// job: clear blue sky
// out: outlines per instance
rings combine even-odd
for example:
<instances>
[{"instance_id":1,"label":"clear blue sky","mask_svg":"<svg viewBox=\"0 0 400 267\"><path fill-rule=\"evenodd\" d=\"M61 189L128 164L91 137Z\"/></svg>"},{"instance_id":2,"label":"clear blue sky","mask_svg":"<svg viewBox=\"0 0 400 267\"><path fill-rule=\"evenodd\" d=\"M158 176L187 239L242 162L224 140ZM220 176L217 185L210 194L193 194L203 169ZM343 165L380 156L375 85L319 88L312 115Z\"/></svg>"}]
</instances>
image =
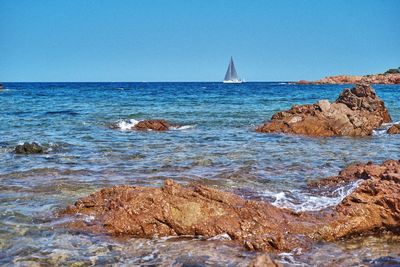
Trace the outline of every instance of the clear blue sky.
<instances>
[{"instance_id":1,"label":"clear blue sky","mask_svg":"<svg viewBox=\"0 0 400 267\"><path fill-rule=\"evenodd\" d=\"M324 76L338 74L365 74L381 72L391 67L400 67L400 0L394 0L270 0L227 1L222 0L92 0L0 0L0 81L222 81L230 55L234 56L239 75L249 81L274 81L308 79L317 79Z\"/></svg>"}]
</instances>

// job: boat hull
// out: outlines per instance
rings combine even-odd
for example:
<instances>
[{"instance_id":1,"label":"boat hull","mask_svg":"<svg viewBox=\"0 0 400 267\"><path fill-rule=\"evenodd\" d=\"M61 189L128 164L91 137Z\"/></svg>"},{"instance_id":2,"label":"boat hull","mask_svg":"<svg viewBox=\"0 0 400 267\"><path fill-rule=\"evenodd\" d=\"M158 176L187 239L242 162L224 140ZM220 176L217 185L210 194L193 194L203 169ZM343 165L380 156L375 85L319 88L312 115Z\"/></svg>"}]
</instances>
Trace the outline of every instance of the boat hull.
<instances>
[{"instance_id":1,"label":"boat hull","mask_svg":"<svg viewBox=\"0 0 400 267\"><path fill-rule=\"evenodd\" d=\"M223 83L230 84L239 84L244 82L241 80L224 80Z\"/></svg>"}]
</instances>

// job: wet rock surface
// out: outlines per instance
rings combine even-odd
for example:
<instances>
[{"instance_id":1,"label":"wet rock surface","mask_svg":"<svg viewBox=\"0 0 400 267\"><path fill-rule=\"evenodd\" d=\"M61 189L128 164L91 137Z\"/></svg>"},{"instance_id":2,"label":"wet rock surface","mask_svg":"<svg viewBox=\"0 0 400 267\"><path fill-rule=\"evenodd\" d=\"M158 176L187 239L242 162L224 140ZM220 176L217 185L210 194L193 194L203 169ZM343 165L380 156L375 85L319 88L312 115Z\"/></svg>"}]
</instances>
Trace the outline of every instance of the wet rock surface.
<instances>
[{"instance_id":1,"label":"wet rock surface","mask_svg":"<svg viewBox=\"0 0 400 267\"><path fill-rule=\"evenodd\" d=\"M318 103L306 105L295 105L290 110L279 112L273 115L271 120L257 127L255 131L265 133L271 133L275 132L297 134L313 136L364 136L371 135L374 129L387 122L391 122L391 118L382 100L376 94L371 86L367 84L359 84L351 89L344 89L335 102L331 103L327 100L320 100Z\"/></svg>"},{"instance_id":2,"label":"wet rock surface","mask_svg":"<svg viewBox=\"0 0 400 267\"><path fill-rule=\"evenodd\" d=\"M364 164L354 164L341 171L338 176L330 177L315 183L312 185L333 187L339 184L357 180L361 181L358 187L337 206L333 210L332 221L319 230L325 240L334 240L343 237L374 232L380 232L388 230L398 234L400 233L400 161L396 160L389 160L380 165L370 163Z\"/></svg>"},{"instance_id":3,"label":"wet rock surface","mask_svg":"<svg viewBox=\"0 0 400 267\"><path fill-rule=\"evenodd\" d=\"M139 130L145 131L146 130L161 131L165 131L169 130L172 126L170 123L165 120L162 120L156 119L154 120L143 120L138 122L134 127L134 129Z\"/></svg>"},{"instance_id":4,"label":"wet rock surface","mask_svg":"<svg viewBox=\"0 0 400 267\"><path fill-rule=\"evenodd\" d=\"M37 143L35 142L30 143L26 142L25 143L21 145L17 145L14 150L16 154L39 154L44 153L44 148Z\"/></svg>"},{"instance_id":5,"label":"wet rock surface","mask_svg":"<svg viewBox=\"0 0 400 267\"><path fill-rule=\"evenodd\" d=\"M400 124L394 124L396 125L392 125L387 131L388 134L400 134Z\"/></svg>"},{"instance_id":6,"label":"wet rock surface","mask_svg":"<svg viewBox=\"0 0 400 267\"><path fill-rule=\"evenodd\" d=\"M201 236L208 238L226 234L233 242L241 244L248 249L262 251L287 251L296 248L308 248L314 241L329 241L361 234L378 233L384 231L398 233L400 228L400 161L390 160L380 165L370 163L352 165L340 172L338 176L330 177L310 184L310 188L318 188L333 189L345 183L360 181L358 187L337 206L318 212L296 212L274 206L267 202L247 200L233 194L224 192L200 185L181 186L168 179L162 188L127 186L117 186L103 189L79 200L73 205L59 212L58 217L70 216L74 218L65 225L78 231L116 235L126 235L150 238L165 236Z\"/></svg>"},{"instance_id":7,"label":"wet rock surface","mask_svg":"<svg viewBox=\"0 0 400 267\"><path fill-rule=\"evenodd\" d=\"M249 267L283 267L283 265L282 264L275 261L268 255L267 254L264 254L256 256L253 260L252 260L248 266Z\"/></svg>"},{"instance_id":8,"label":"wet rock surface","mask_svg":"<svg viewBox=\"0 0 400 267\"><path fill-rule=\"evenodd\" d=\"M151 238L157 236L178 236L182 235L201 236L208 238L224 234L228 235L231 240L238 242L253 250L289 250L301 244L305 247L307 240L298 236L296 232L284 234L283 228L302 229L301 233L310 232L315 225L311 227L312 217L306 215L299 217L294 213L288 210L282 210L268 203L247 201L233 194L219 191L200 185L187 187L183 187L168 179L162 188L137 187L129 186L117 186L105 189L77 201L74 206L69 207L60 214L78 214L94 219L89 223L78 218L69 226L76 229L83 229L90 232L118 235L125 234L141 237ZM296 220L297 225L290 226L287 222Z\"/></svg>"}]
</instances>

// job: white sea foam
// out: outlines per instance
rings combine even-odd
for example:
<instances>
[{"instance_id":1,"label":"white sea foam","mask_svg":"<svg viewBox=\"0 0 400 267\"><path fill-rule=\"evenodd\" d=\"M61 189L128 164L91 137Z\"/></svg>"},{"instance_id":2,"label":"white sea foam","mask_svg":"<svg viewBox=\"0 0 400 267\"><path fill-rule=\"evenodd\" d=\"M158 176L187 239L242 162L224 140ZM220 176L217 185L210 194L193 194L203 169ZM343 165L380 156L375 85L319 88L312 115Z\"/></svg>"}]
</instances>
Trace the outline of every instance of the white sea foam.
<instances>
[{"instance_id":1,"label":"white sea foam","mask_svg":"<svg viewBox=\"0 0 400 267\"><path fill-rule=\"evenodd\" d=\"M295 252L286 252L278 254L279 258L279 260L277 260L283 264L286 264L290 266L307 266L306 264L299 262L295 260L294 255L298 255L302 253ZM297 250L299 249L294 249ZM301 252L301 249L300 250Z\"/></svg>"},{"instance_id":2,"label":"white sea foam","mask_svg":"<svg viewBox=\"0 0 400 267\"><path fill-rule=\"evenodd\" d=\"M387 134L387 130L392 126L396 124L400 124L400 121L396 121L398 122L386 123L384 123L378 128L374 130L372 134L376 136L386 135Z\"/></svg>"},{"instance_id":3,"label":"white sea foam","mask_svg":"<svg viewBox=\"0 0 400 267\"><path fill-rule=\"evenodd\" d=\"M361 181L357 181L339 188L338 188L332 192L332 197L314 195L297 190L292 190L289 192L280 192L276 193L270 192L265 192L264 195L271 198L275 199L272 204L279 207L287 208L293 210L297 212L308 211L316 211L324 209L330 207L338 205L343 199L354 191Z\"/></svg>"},{"instance_id":4,"label":"white sea foam","mask_svg":"<svg viewBox=\"0 0 400 267\"><path fill-rule=\"evenodd\" d=\"M89 223L94 221L95 219L95 217L93 216L84 216L83 219L86 223Z\"/></svg>"},{"instance_id":5,"label":"white sea foam","mask_svg":"<svg viewBox=\"0 0 400 267\"><path fill-rule=\"evenodd\" d=\"M171 130L187 130L195 127L195 125L182 125L184 126L172 127L171 126Z\"/></svg>"},{"instance_id":6,"label":"white sea foam","mask_svg":"<svg viewBox=\"0 0 400 267\"><path fill-rule=\"evenodd\" d=\"M139 121L134 119L130 119L128 120L120 120L116 122L116 127L120 129L121 130L130 130L136 125L140 122Z\"/></svg>"},{"instance_id":7,"label":"white sea foam","mask_svg":"<svg viewBox=\"0 0 400 267\"><path fill-rule=\"evenodd\" d=\"M212 241L228 241L232 240L230 236L226 233L222 233L224 234L220 234L207 239L207 240Z\"/></svg>"}]
</instances>

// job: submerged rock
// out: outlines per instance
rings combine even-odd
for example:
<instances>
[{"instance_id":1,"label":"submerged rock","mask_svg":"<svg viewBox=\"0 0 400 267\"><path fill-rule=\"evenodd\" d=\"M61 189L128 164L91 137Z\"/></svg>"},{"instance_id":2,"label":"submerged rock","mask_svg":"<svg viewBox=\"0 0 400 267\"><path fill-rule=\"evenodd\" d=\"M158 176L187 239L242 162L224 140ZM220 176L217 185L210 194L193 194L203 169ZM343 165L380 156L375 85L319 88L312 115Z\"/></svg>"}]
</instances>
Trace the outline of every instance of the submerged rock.
<instances>
[{"instance_id":1,"label":"submerged rock","mask_svg":"<svg viewBox=\"0 0 400 267\"><path fill-rule=\"evenodd\" d=\"M351 89L345 89L334 103L331 103L327 100L320 100L318 103L309 105L295 105L290 110L279 112L273 115L270 121L261 125L256 128L257 132L269 133L276 132L307 135L312 136L364 136L371 135L373 130L378 127L383 123L390 122L391 118L383 102L375 93L372 87L367 84L359 84Z\"/></svg>"},{"instance_id":2,"label":"submerged rock","mask_svg":"<svg viewBox=\"0 0 400 267\"><path fill-rule=\"evenodd\" d=\"M103 189L79 200L73 205L59 212L59 216L72 216L76 218L66 225L80 231L150 238L165 236L177 236L188 235L209 238L221 235L228 235L232 242L239 243L251 250L268 251L287 251L298 247L307 248L315 241L328 241L350 236L385 231L399 232L400 226L400 161L385 161L382 165L364 164L352 165L340 172L338 176L331 177L309 185L313 187L335 188L344 183L360 180L358 187L337 206L320 212L296 212L274 206L267 202L247 200L231 193L224 192L200 185L181 186L168 179L162 188L127 186L117 186Z\"/></svg>"},{"instance_id":3,"label":"submerged rock","mask_svg":"<svg viewBox=\"0 0 400 267\"><path fill-rule=\"evenodd\" d=\"M391 126L387 131L388 134L400 134L400 124L395 124Z\"/></svg>"},{"instance_id":4,"label":"submerged rock","mask_svg":"<svg viewBox=\"0 0 400 267\"><path fill-rule=\"evenodd\" d=\"M249 267L283 267L283 265L273 260L270 256L266 254L262 254L257 256L252 260L248 266Z\"/></svg>"},{"instance_id":5,"label":"submerged rock","mask_svg":"<svg viewBox=\"0 0 400 267\"><path fill-rule=\"evenodd\" d=\"M15 148L15 153L18 154L37 154L44 153L44 148L37 143L35 142L30 143L26 142L22 145L17 145Z\"/></svg>"}]
</instances>

